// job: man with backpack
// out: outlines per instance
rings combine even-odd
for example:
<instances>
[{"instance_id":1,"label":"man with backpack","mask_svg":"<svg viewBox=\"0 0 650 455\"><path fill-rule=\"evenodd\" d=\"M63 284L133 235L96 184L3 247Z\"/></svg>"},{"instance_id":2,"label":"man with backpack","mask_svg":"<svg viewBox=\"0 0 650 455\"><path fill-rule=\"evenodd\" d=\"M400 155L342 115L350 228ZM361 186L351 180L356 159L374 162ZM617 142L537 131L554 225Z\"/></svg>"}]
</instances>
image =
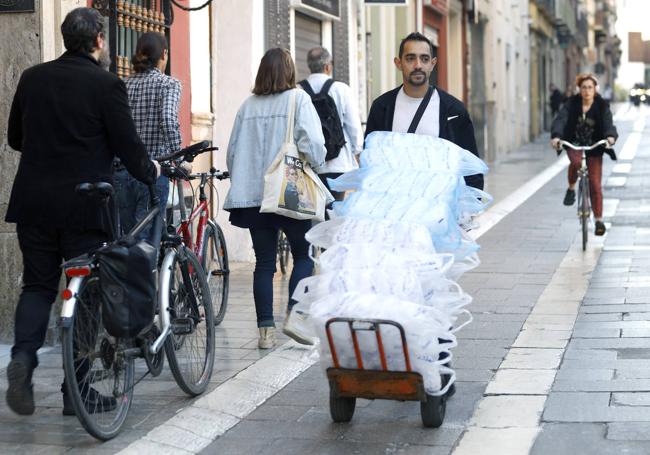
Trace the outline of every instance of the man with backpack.
<instances>
[{"instance_id":1,"label":"man with backpack","mask_svg":"<svg viewBox=\"0 0 650 455\"><path fill-rule=\"evenodd\" d=\"M333 179L344 173L358 168L357 155L363 150L363 134L357 107L354 101L351 88L343 82L334 81L331 76L333 71L332 58L328 50L322 47L316 47L307 52L307 61L311 74L307 79L298 83L310 96L321 121L327 152L325 164L318 169L319 176L328 188L327 178ZM345 193L331 192L336 200L342 200Z\"/></svg>"}]
</instances>

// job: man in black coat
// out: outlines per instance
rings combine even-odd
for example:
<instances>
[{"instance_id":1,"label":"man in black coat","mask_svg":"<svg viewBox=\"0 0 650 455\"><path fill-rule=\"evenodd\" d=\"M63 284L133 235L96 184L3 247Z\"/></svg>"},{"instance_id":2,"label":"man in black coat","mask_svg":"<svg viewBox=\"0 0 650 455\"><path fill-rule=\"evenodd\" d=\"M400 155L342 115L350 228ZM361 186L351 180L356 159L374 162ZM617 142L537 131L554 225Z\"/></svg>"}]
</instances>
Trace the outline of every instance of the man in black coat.
<instances>
[{"instance_id":1,"label":"man in black coat","mask_svg":"<svg viewBox=\"0 0 650 455\"><path fill-rule=\"evenodd\" d=\"M403 85L383 94L373 102L368 117L365 136L375 131L413 132L449 140L479 157L472 122L467 111L462 102L444 91L429 85L429 78L437 62L434 48L428 38L418 32L412 33L402 40L399 50L399 57L395 58L394 63L403 76ZM483 190L484 182L482 173L465 177L467 185ZM420 121L416 123L414 131L410 131L415 114L423 100L428 102Z\"/></svg>"},{"instance_id":2,"label":"man in black coat","mask_svg":"<svg viewBox=\"0 0 650 455\"><path fill-rule=\"evenodd\" d=\"M61 27L66 51L59 59L29 68L21 76L11 108L7 131L8 143L14 149L22 153L5 220L9 223L15 223L24 266L22 291L15 313L15 341L12 350L12 359L7 369L8 380L7 401L11 409L19 414L28 415L34 413L34 405L31 376L38 363L36 352L43 344L47 329L51 305L55 300L61 273L61 262L93 250L111 238L108 220L103 219L101 206L74 193L76 185L85 182L113 181L113 158L118 156L131 174L146 184L153 184L159 173L159 166L150 161L133 123L124 82L106 70L110 61L104 34L103 18L98 11L90 8L79 8L68 13ZM87 402L99 403L98 409L109 410L115 399L101 396L93 389ZM64 414L75 414L64 390Z\"/></svg>"}]
</instances>

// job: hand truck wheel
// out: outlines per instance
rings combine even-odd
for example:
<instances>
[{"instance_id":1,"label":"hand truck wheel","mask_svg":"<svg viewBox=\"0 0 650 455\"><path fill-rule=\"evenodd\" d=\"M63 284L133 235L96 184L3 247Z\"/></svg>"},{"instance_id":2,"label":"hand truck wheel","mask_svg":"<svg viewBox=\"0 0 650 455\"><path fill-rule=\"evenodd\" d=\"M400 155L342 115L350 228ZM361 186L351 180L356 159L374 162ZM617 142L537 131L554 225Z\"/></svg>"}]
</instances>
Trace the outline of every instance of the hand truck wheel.
<instances>
[{"instance_id":1,"label":"hand truck wheel","mask_svg":"<svg viewBox=\"0 0 650 455\"><path fill-rule=\"evenodd\" d=\"M344 422L348 422L352 419L355 409L356 402L356 398L352 397L340 397L330 396L330 411L331 417L333 421L339 423Z\"/></svg>"},{"instance_id":2,"label":"hand truck wheel","mask_svg":"<svg viewBox=\"0 0 650 455\"><path fill-rule=\"evenodd\" d=\"M431 428L437 428L441 426L444 420L446 409L446 401L445 396L433 396L426 393L426 401L421 402L421 416L424 427Z\"/></svg>"}]
</instances>

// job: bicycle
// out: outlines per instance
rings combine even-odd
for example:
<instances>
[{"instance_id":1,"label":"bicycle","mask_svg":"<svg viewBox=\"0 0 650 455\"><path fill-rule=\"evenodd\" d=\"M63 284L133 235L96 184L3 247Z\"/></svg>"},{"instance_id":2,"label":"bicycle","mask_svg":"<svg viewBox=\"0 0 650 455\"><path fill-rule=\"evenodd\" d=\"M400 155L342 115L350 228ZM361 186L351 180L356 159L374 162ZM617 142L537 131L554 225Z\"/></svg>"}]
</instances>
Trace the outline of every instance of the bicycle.
<instances>
[{"instance_id":1,"label":"bicycle","mask_svg":"<svg viewBox=\"0 0 650 455\"><path fill-rule=\"evenodd\" d=\"M154 186L149 187L151 207L146 216L126 236L118 237L108 203L114 189L108 182L78 184L76 192L99 200L103 206L105 216L112 223L115 241L64 263L63 268L69 282L62 294L63 302L60 317L62 336L63 360L67 392L79 421L89 434L100 440L109 440L119 433L130 410L135 385L147 375L157 376L161 374L166 354L173 377L181 389L190 396L197 396L206 390L213 371L215 347L215 325L205 322L213 319L210 292L202 266L193 252L183 244L181 237L174 233L163 233L159 205ZM102 251L134 237L153 224L151 245L159 245L157 279L158 285L153 312L154 316L150 328L134 338L115 338L105 329L99 259ZM189 147L180 151L157 159L163 164L179 157L190 158L206 150ZM144 358L148 370L141 378L135 380L135 362L136 358Z\"/></svg>"},{"instance_id":2,"label":"bicycle","mask_svg":"<svg viewBox=\"0 0 650 455\"><path fill-rule=\"evenodd\" d=\"M284 232L280 228L278 235L277 250L277 254L279 259L280 269L283 276L287 274L290 254L291 251L289 242Z\"/></svg>"},{"instance_id":3,"label":"bicycle","mask_svg":"<svg viewBox=\"0 0 650 455\"><path fill-rule=\"evenodd\" d=\"M575 150L582 151L581 167L578 171L578 193L577 198L578 216L581 222L582 236L582 248L585 252L588 239L588 225L591 213L589 182L589 175L586 161L586 152L601 146L608 146L608 141L603 139L590 146L578 146L564 140L560 140L560 144Z\"/></svg>"},{"instance_id":4,"label":"bicycle","mask_svg":"<svg viewBox=\"0 0 650 455\"><path fill-rule=\"evenodd\" d=\"M208 173L188 174L178 167L170 170L169 177L174 180L179 202L180 221L179 225L174 225L173 212L168 224L182 237L184 244L194 252L204 268L210 289L212 300L215 326L219 325L224 319L227 306L229 287L229 264L227 247L223 231L215 219L209 217L209 201L204 188L209 183L214 190L213 179L222 180L229 178L229 172L221 172L212 167ZM199 180L199 203L190 210L189 217L185 201L183 181ZM195 237L193 237L193 223L198 219ZM207 147L208 142L204 141L196 146Z\"/></svg>"}]
</instances>

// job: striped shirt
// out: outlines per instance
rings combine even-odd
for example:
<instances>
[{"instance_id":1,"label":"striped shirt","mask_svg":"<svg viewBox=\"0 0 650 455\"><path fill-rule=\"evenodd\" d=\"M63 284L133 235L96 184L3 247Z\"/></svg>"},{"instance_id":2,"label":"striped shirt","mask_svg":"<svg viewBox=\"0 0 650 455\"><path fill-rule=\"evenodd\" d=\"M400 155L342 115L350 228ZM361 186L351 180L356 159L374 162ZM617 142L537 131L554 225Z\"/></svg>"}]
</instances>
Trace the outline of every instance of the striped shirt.
<instances>
[{"instance_id":1,"label":"striped shirt","mask_svg":"<svg viewBox=\"0 0 650 455\"><path fill-rule=\"evenodd\" d=\"M145 146L150 157L153 158L179 150L181 146L181 137L178 116L181 92L181 83L176 79L163 74L159 69L155 68L141 73L135 73L125 80L134 121L139 135Z\"/></svg>"}]
</instances>

